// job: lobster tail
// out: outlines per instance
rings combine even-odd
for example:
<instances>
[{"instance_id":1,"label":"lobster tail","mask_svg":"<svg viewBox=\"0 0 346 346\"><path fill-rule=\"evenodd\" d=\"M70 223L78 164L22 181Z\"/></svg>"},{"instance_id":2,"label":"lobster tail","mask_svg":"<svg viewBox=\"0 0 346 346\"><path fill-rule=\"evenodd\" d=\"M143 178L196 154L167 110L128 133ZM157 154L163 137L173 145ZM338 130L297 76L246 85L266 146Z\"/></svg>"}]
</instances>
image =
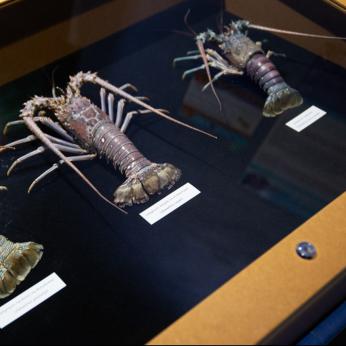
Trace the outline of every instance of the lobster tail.
<instances>
[{"instance_id":1,"label":"lobster tail","mask_svg":"<svg viewBox=\"0 0 346 346\"><path fill-rule=\"evenodd\" d=\"M166 163L164 164L154 164L154 163L139 172L133 177L128 178L114 193L114 203L122 207L127 206L131 206L134 204L142 204L149 200L149 195L159 194L164 189L170 189L179 179L181 175L181 171L171 164Z\"/></svg>"},{"instance_id":2,"label":"lobster tail","mask_svg":"<svg viewBox=\"0 0 346 346\"><path fill-rule=\"evenodd\" d=\"M303 103L303 99L300 93L296 90L288 86L286 83L282 83L273 87L268 91L269 95L265 103L263 111L263 115L267 117L274 117L279 114L291 108L297 107Z\"/></svg>"},{"instance_id":3,"label":"lobster tail","mask_svg":"<svg viewBox=\"0 0 346 346\"><path fill-rule=\"evenodd\" d=\"M17 285L24 281L27 276L40 260L43 254L43 246L32 242L24 243L13 243L0 234L0 298L4 298L13 293Z\"/></svg>"},{"instance_id":4,"label":"lobster tail","mask_svg":"<svg viewBox=\"0 0 346 346\"><path fill-rule=\"evenodd\" d=\"M269 117L274 117L288 109L297 107L303 103L303 99L299 92L287 85L287 84L274 64L262 53L257 53L249 60L246 66L247 73L268 95L263 111L263 115Z\"/></svg>"},{"instance_id":5,"label":"lobster tail","mask_svg":"<svg viewBox=\"0 0 346 346\"><path fill-rule=\"evenodd\" d=\"M115 168L119 168L120 172L126 174L127 180L114 191L114 203L120 207L131 206L135 204L143 204L149 200L149 196L160 193L163 189L172 187L181 176L181 171L172 165L167 163L161 164L152 163L139 151L128 137L123 133L110 121L106 120L98 124L93 131L93 144L101 156L104 155L112 162Z\"/></svg>"}]
</instances>

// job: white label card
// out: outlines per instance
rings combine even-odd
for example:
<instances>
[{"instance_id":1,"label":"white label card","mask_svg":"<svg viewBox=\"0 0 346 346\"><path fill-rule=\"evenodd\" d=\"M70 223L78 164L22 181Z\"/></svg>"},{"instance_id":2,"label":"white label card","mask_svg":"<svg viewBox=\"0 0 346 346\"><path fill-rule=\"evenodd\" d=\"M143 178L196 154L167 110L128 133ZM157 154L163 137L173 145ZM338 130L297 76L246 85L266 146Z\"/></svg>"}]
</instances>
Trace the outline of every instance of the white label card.
<instances>
[{"instance_id":1,"label":"white label card","mask_svg":"<svg viewBox=\"0 0 346 346\"><path fill-rule=\"evenodd\" d=\"M142 217L150 224L152 225L154 224L172 212L192 199L201 193L199 190L189 183L187 183L169 195L164 198L160 201L144 211L139 215Z\"/></svg>"},{"instance_id":2,"label":"white label card","mask_svg":"<svg viewBox=\"0 0 346 346\"><path fill-rule=\"evenodd\" d=\"M58 292L67 285L59 278L57 274L53 273L45 279L35 285L29 289L5 304L0 307L0 328L2 329L22 316Z\"/></svg>"},{"instance_id":3,"label":"white label card","mask_svg":"<svg viewBox=\"0 0 346 346\"><path fill-rule=\"evenodd\" d=\"M298 132L300 132L327 114L326 112L322 110L315 106L311 106L311 107L287 123L286 125L291 128Z\"/></svg>"}]
</instances>

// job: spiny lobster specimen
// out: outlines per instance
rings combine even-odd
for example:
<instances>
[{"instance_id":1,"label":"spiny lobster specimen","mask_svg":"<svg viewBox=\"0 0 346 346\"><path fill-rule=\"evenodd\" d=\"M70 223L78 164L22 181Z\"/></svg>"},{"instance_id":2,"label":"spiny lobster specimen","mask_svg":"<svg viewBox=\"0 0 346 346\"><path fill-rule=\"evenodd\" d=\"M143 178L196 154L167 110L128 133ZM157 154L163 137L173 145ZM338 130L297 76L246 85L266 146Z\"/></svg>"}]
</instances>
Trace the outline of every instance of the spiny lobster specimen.
<instances>
[{"instance_id":1,"label":"spiny lobster specimen","mask_svg":"<svg viewBox=\"0 0 346 346\"><path fill-rule=\"evenodd\" d=\"M16 160L8 171L9 175L18 164L32 157L44 153L47 149L52 151L60 158L60 162L55 164L33 181L29 189L29 193L36 184L63 164L67 165L79 175L100 197L119 209L123 207L146 202L150 195L160 193L163 189L172 187L181 176L180 170L171 164L167 163L161 164L153 163L142 154L125 134L131 120L135 114L144 114L152 112L171 121L202 133L208 134L170 117L162 110L154 108L143 101L144 97L135 97L124 91L129 88L136 90L134 86L127 84L119 88L98 77L96 73L85 73L81 72L71 78L64 95L47 98L37 96L25 103L20 115L21 119L7 124L4 131L5 134L10 126L21 124L25 124L33 134L25 138L6 145L3 149L9 149L25 143L40 140L43 145ZM105 157L126 176L126 180L114 193L114 204L109 201L99 191L80 171L72 162L91 160L97 157ZM84 83L92 83L100 86L101 108L95 105L87 98L81 95L81 88ZM144 108L137 111L127 113L124 120L123 112L127 101L132 102ZM60 138L45 133L39 128L38 123L44 125L57 134ZM115 94L121 97L117 104L117 112L114 111ZM54 114L56 121L46 116L48 112ZM73 156L65 156L66 153Z\"/></svg>"},{"instance_id":2,"label":"spiny lobster specimen","mask_svg":"<svg viewBox=\"0 0 346 346\"><path fill-rule=\"evenodd\" d=\"M261 42L254 42L248 37L248 28L265 31L277 32L285 34L327 39L345 39L345 37L328 36L302 33L276 29L252 24L244 19L232 22L229 26L225 26L223 32L218 34L211 30L198 34L194 33L198 50L188 52L188 56L174 59L174 64L181 61L203 60L203 65L189 70L184 73L183 78L197 71L205 69L208 75L209 83L205 86L203 90L210 86L219 102L221 108L221 103L216 93L213 83L223 76L228 75L241 75L246 74L266 92L268 96L263 109L263 115L267 117L274 117L282 113L288 109L297 107L303 103L303 99L299 92L288 85L285 81L276 67L270 59L270 55L276 54L269 50L266 54L263 50ZM210 67L220 71L213 79L210 71ZM211 44L210 48L205 48L205 44Z\"/></svg>"}]
</instances>

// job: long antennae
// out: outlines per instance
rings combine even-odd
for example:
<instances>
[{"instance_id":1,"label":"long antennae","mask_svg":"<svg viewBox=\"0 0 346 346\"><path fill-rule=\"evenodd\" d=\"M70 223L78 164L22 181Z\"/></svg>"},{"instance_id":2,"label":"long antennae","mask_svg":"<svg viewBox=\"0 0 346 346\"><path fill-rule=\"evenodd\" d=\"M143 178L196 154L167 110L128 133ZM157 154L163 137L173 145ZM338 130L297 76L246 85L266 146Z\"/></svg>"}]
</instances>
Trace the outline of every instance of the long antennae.
<instances>
[{"instance_id":1,"label":"long antennae","mask_svg":"<svg viewBox=\"0 0 346 346\"><path fill-rule=\"evenodd\" d=\"M272 32L290 35L306 37L314 38L327 39L331 39L346 40L346 37L334 36L325 35L313 34L292 31L279 29L258 25L253 24L249 24L248 27L257 30Z\"/></svg>"},{"instance_id":2,"label":"long antennae","mask_svg":"<svg viewBox=\"0 0 346 346\"><path fill-rule=\"evenodd\" d=\"M209 133L194 127L178 120L171 117L159 110L149 105L135 97L122 90L118 88L106 81L98 77L95 77L94 82L95 83L115 93L144 108L149 110L154 113L170 121L182 126L216 139L217 139L217 137Z\"/></svg>"},{"instance_id":3,"label":"long antennae","mask_svg":"<svg viewBox=\"0 0 346 346\"><path fill-rule=\"evenodd\" d=\"M224 24L224 18L225 4L222 0L220 3L221 10L220 10L218 26L219 30L219 34L221 34L223 32Z\"/></svg>"},{"instance_id":4,"label":"long antennae","mask_svg":"<svg viewBox=\"0 0 346 346\"><path fill-rule=\"evenodd\" d=\"M158 32L163 33L161 32L168 33L173 33L177 34L182 35L193 38L194 37L196 36L190 32L181 30L173 29L174 30L170 29L157 29L153 31Z\"/></svg>"},{"instance_id":5,"label":"long antennae","mask_svg":"<svg viewBox=\"0 0 346 346\"><path fill-rule=\"evenodd\" d=\"M197 33L196 33L188 22L188 19L190 15L191 11L191 9L188 9L188 10L184 18L184 22L186 26L189 30L194 36L197 36Z\"/></svg>"},{"instance_id":6,"label":"long antennae","mask_svg":"<svg viewBox=\"0 0 346 346\"><path fill-rule=\"evenodd\" d=\"M189 37L195 37L195 35L189 32L187 32L179 30L170 30L170 32L181 35Z\"/></svg>"},{"instance_id":7,"label":"long antennae","mask_svg":"<svg viewBox=\"0 0 346 346\"><path fill-rule=\"evenodd\" d=\"M220 111L222 111L222 104L220 99L215 89L211 74L206 54L203 43L201 40L197 40L197 46L199 50L203 60L207 74L209 81L209 83L216 98L218 102L220 107Z\"/></svg>"},{"instance_id":8,"label":"long antennae","mask_svg":"<svg viewBox=\"0 0 346 346\"><path fill-rule=\"evenodd\" d=\"M97 195L107 203L124 213L127 214L127 212L114 204L107 199L89 180L60 150L55 147L49 139L45 136L41 130L36 124L30 117L24 117L23 119L28 128L37 136L37 138L41 140L43 144L44 144L70 167Z\"/></svg>"},{"instance_id":9,"label":"long antennae","mask_svg":"<svg viewBox=\"0 0 346 346\"><path fill-rule=\"evenodd\" d=\"M60 66L55 66L53 70L52 71L51 76L52 92L53 97L56 98L57 96L56 91L55 74L57 70L59 67Z\"/></svg>"}]
</instances>

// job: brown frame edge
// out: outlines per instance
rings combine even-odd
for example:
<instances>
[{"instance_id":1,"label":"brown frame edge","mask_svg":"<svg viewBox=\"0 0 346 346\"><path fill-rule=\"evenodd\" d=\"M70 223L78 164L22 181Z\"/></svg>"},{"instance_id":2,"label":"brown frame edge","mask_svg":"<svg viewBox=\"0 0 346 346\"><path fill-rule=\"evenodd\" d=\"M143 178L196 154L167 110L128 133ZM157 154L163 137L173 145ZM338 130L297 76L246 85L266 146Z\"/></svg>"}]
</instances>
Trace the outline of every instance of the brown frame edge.
<instances>
[{"instance_id":1,"label":"brown frame edge","mask_svg":"<svg viewBox=\"0 0 346 346\"><path fill-rule=\"evenodd\" d=\"M121 1L117 0L108 1L102 0L101 5L75 16L53 24L29 36L20 38L0 47L0 64L3 68L0 77L0 86L4 85L49 64L105 38L136 23L162 11L167 9L171 6L178 4L181 0L148 0L141 2L134 0ZM16 0L13 4L25 2L22 0ZM9 3L8 8L16 8ZM94 24L90 30L90 23Z\"/></svg>"},{"instance_id":2,"label":"brown frame edge","mask_svg":"<svg viewBox=\"0 0 346 346\"><path fill-rule=\"evenodd\" d=\"M346 1L344 0L343 1L337 0L325 0L327 3L333 6L339 10L345 13L346 13Z\"/></svg>"},{"instance_id":3,"label":"brown frame edge","mask_svg":"<svg viewBox=\"0 0 346 346\"><path fill-rule=\"evenodd\" d=\"M0 0L0 9L3 7L13 4L15 2L20 1L18 0Z\"/></svg>"},{"instance_id":4,"label":"brown frame edge","mask_svg":"<svg viewBox=\"0 0 346 346\"><path fill-rule=\"evenodd\" d=\"M311 326L325 313L341 300L346 291L346 192L332 203L296 230L205 300L151 341L149 345L190 344L262 344L289 343ZM318 248L318 257L310 262L298 257L295 252L296 245L302 241L310 241Z\"/></svg>"}]
</instances>

